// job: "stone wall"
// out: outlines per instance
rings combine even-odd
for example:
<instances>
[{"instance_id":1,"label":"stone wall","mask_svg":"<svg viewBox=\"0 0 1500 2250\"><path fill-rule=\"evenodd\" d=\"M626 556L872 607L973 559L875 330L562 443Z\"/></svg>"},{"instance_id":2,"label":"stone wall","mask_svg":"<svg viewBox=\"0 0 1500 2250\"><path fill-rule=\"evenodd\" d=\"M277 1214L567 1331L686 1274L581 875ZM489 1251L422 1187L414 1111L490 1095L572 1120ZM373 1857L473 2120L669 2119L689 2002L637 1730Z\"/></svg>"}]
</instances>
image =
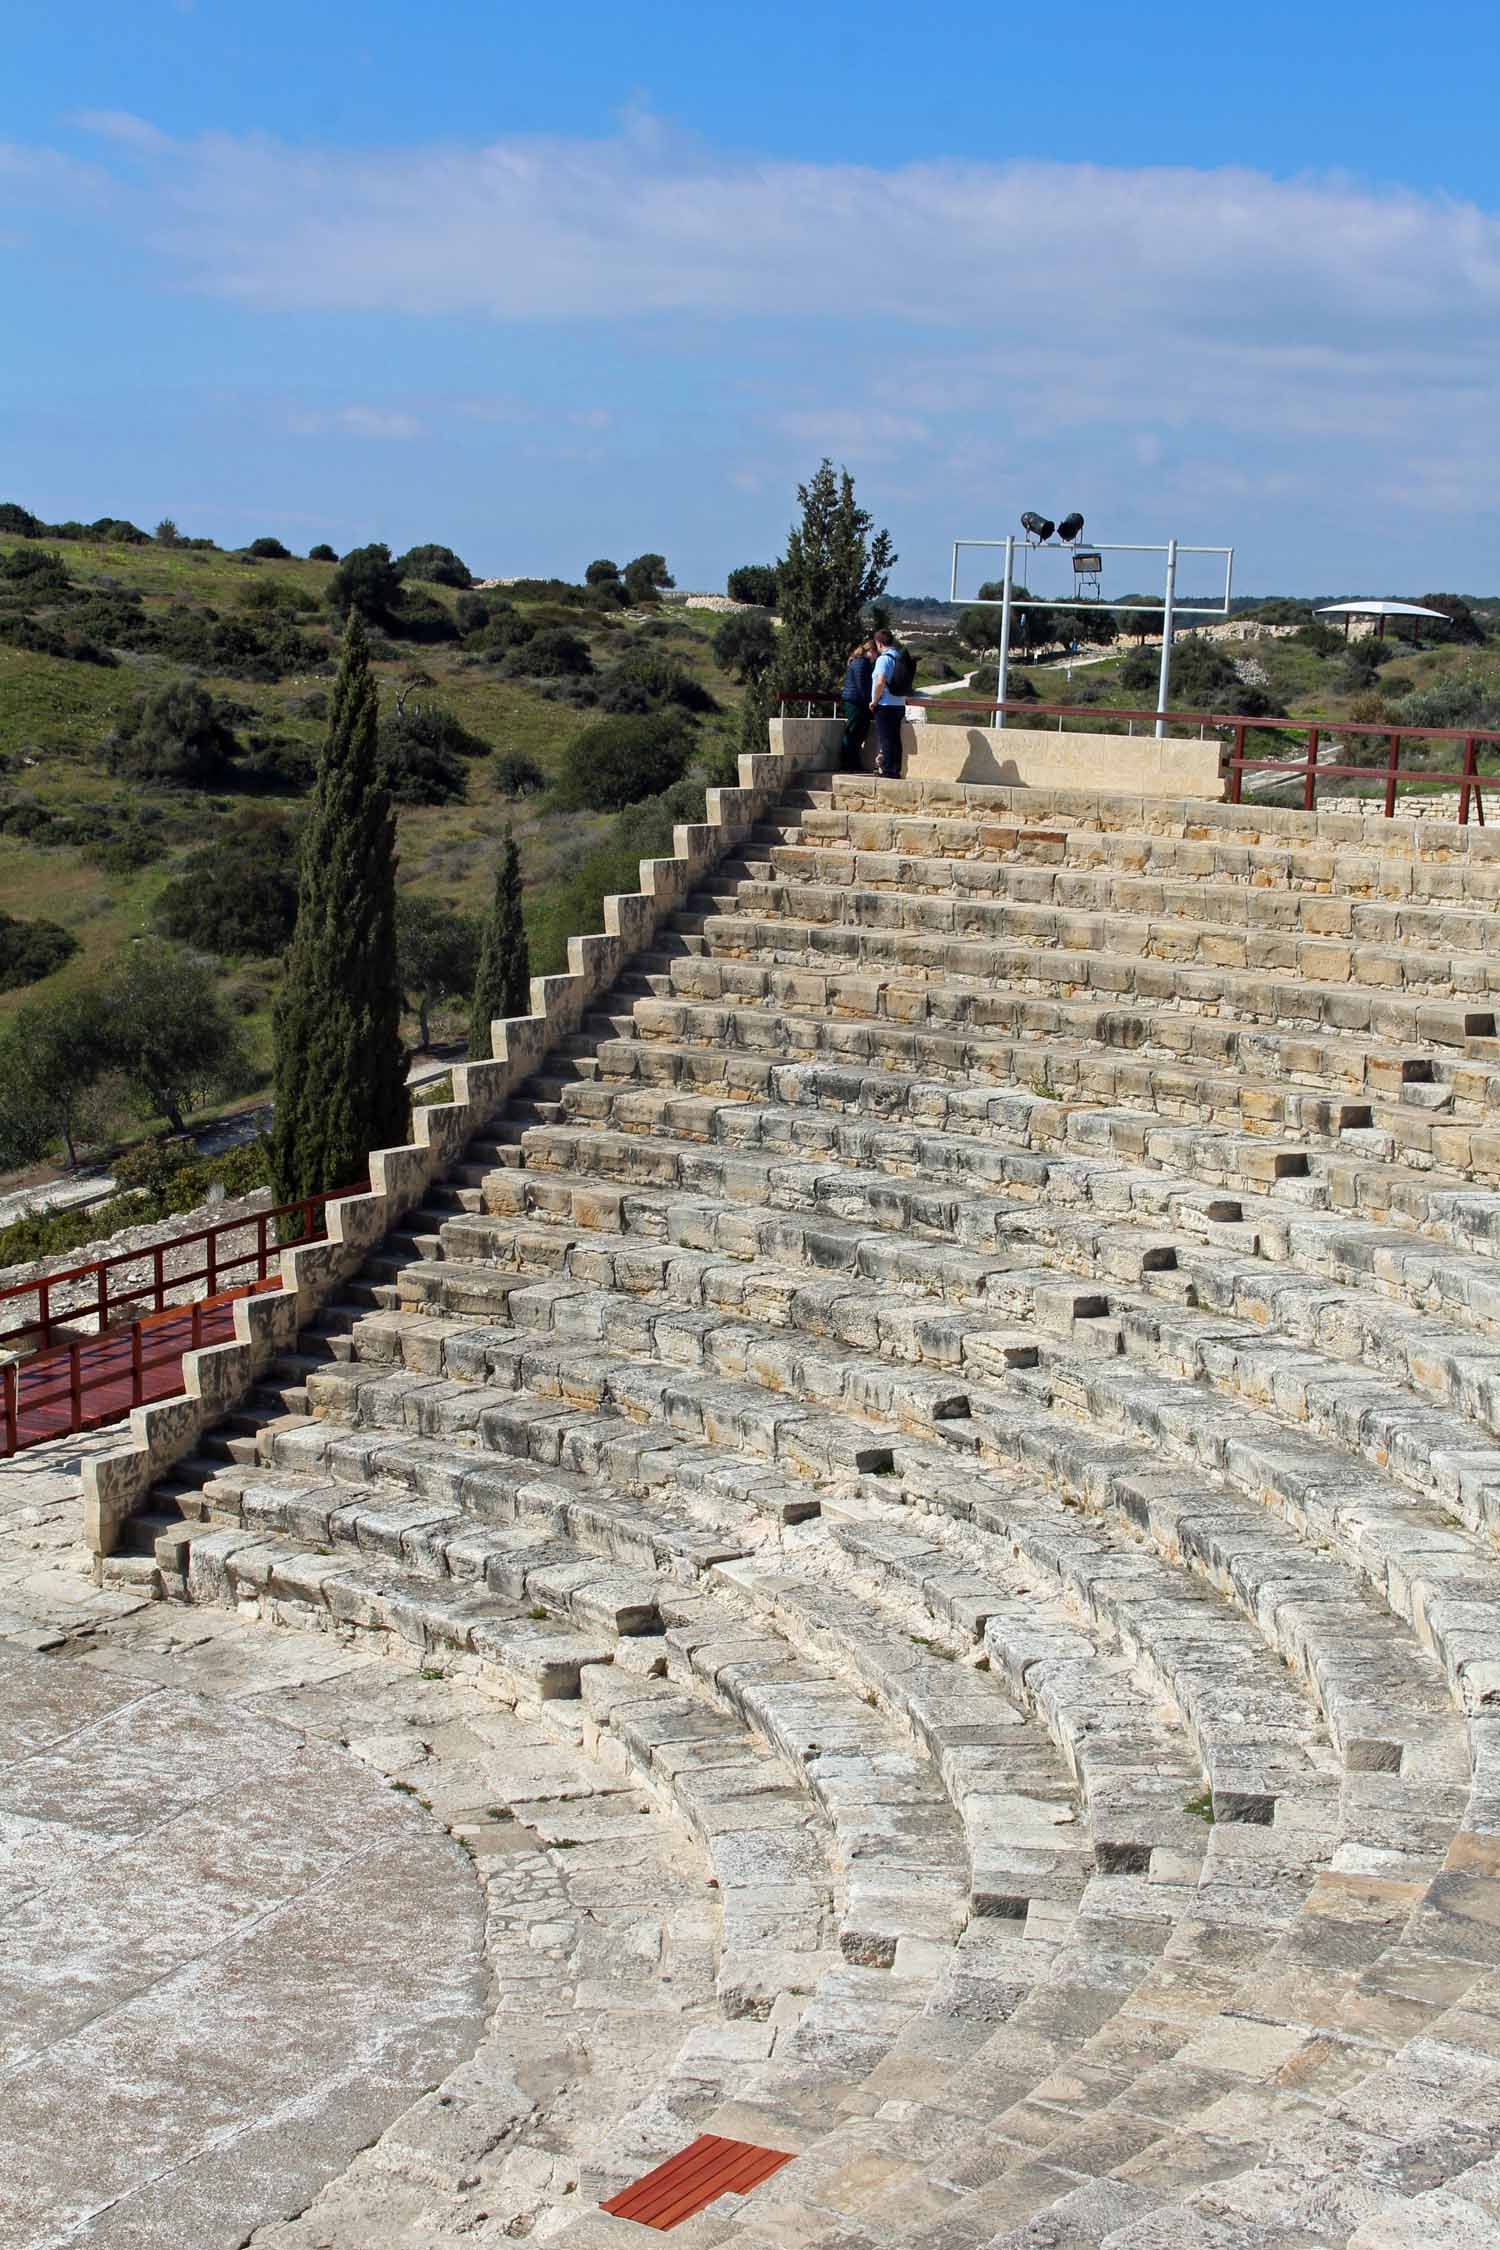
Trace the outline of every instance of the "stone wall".
<instances>
[{"instance_id":1,"label":"stone wall","mask_svg":"<svg viewBox=\"0 0 1500 2250\"><path fill-rule=\"evenodd\" d=\"M1227 787L1223 764L1226 747L1215 741L1159 740L1148 734L1058 732L1042 727L1009 726L1004 729L907 723L902 729L906 772L912 779L1040 788L1102 789L1134 795L1223 800ZM787 720L787 741L808 746L808 762L831 764L836 756L841 727L834 720Z\"/></svg>"}]
</instances>

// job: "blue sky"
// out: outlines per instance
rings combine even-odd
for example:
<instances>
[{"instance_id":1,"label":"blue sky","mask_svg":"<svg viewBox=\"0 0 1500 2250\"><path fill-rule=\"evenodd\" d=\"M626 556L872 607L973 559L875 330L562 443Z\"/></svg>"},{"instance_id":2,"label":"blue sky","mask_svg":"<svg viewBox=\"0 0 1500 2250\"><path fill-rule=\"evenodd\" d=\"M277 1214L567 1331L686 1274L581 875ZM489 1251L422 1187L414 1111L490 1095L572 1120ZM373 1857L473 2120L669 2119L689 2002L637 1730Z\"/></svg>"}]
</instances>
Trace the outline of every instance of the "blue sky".
<instances>
[{"instance_id":1,"label":"blue sky","mask_svg":"<svg viewBox=\"0 0 1500 2250\"><path fill-rule=\"evenodd\" d=\"M9 21L0 109L0 247L8 336L0 364L0 489L52 517L116 512L237 541L272 530L289 542L446 539L478 569L578 572L593 555L664 549L683 584L718 586L728 566L778 550L800 476L831 452L896 539L898 588L940 590L953 536L1003 533L1023 507L1083 508L1095 537L1235 542L1242 587L1369 590L1497 587L1500 224L1491 155L1500 12L1463 0L1421 20L1393 0L1306 6L1008 9L956 0L922 18L858 18L819 1L547 9L478 3L231 7L226 0L58 0Z\"/></svg>"}]
</instances>

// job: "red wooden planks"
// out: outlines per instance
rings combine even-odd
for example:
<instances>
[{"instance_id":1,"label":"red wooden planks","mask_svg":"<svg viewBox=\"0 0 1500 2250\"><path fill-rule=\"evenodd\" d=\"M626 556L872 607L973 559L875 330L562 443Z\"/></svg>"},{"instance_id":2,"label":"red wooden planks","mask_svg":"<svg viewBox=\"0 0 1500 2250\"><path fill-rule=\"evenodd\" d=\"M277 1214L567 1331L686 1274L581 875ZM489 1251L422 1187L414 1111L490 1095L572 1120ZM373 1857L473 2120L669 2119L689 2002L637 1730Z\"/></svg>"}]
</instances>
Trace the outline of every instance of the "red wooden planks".
<instances>
[{"instance_id":1,"label":"red wooden planks","mask_svg":"<svg viewBox=\"0 0 1500 2250\"><path fill-rule=\"evenodd\" d=\"M16 1450L125 1417L133 1405L175 1396L183 1389L182 1359L193 1346L194 1311L198 1322L197 1348L232 1340L234 1332L233 1300L279 1284L273 1280L240 1286L204 1300L148 1316L130 1326L81 1341L77 1348L77 1396L75 1400L71 1349L64 1346L19 1362L15 1371ZM140 1390L136 1395L133 1334L140 1331ZM6 1435L0 1427L0 1449Z\"/></svg>"},{"instance_id":2,"label":"red wooden planks","mask_svg":"<svg viewBox=\"0 0 1500 2250\"><path fill-rule=\"evenodd\" d=\"M701 2210L725 2192L745 2194L792 2159L793 2152L784 2152L707 2133L600 2206L605 2212L666 2232Z\"/></svg>"}]
</instances>

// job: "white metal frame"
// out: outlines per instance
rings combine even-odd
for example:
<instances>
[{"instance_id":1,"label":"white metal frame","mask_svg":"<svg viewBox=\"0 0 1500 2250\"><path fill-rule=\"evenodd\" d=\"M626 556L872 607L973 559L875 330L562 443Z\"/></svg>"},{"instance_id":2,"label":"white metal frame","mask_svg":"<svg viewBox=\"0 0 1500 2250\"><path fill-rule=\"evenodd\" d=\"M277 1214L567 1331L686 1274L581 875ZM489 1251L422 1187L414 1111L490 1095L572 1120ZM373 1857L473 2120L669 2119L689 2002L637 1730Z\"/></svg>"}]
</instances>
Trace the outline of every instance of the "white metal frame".
<instances>
[{"instance_id":1,"label":"white metal frame","mask_svg":"<svg viewBox=\"0 0 1500 2250\"><path fill-rule=\"evenodd\" d=\"M1173 540L1163 543L1129 543L1089 542L1090 552L1158 554L1166 556L1164 597L1160 606L1143 603L1101 601L1098 606L1119 613L1159 615L1163 625L1155 733L1158 739L1166 735L1174 623L1179 616L1228 616L1231 604L1233 547L1190 545ZM1007 688L1012 612L1033 607L1086 607L1077 597L1029 595L1019 601L1014 598L1015 551L1071 553L1071 547L1061 542L1020 541L1012 534L1003 539L959 539L954 541L949 599L958 603L959 553L966 548L1003 549L1005 558L1001 601L976 599L964 606L999 606L1002 612L998 657L996 725L1003 728L1006 716L1002 708ZM1177 604L1175 591L1178 558L1187 555L1222 556L1225 568L1223 598L1213 604Z\"/></svg>"}]
</instances>

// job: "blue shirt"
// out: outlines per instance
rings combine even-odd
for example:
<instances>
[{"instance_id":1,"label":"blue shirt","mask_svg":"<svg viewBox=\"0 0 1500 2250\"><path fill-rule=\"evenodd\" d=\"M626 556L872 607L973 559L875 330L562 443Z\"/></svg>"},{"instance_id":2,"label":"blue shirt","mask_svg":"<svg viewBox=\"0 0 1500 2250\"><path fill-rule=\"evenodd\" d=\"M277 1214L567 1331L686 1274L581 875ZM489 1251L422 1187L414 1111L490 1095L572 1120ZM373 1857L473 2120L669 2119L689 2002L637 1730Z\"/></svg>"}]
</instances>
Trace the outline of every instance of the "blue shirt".
<instances>
[{"instance_id":1,"label":"blue shirt","mask_svg":"<svg viewBox=\"0 0 1500 2250\"><path fill-rule=\"evenodd\" d=\"M849 659L842 691L845 699L864 704L869 702L872 691L873 666L869 657L861 653L857 653Z\"/></svg>"},{"instance_id":2,"label":"blue shirt","mask_svg":"<svg viewBox=\"0 0 1500 2250\"><path fill-rule=\"evenodd\" d=\"M882 650L874 666L871 694L871 702L904 708L905 699L891 694L887 687L895 664L896 654L894 647ZM877 691L885 685L887 692L880 696Z\"/></svg>"}]
</instances>

